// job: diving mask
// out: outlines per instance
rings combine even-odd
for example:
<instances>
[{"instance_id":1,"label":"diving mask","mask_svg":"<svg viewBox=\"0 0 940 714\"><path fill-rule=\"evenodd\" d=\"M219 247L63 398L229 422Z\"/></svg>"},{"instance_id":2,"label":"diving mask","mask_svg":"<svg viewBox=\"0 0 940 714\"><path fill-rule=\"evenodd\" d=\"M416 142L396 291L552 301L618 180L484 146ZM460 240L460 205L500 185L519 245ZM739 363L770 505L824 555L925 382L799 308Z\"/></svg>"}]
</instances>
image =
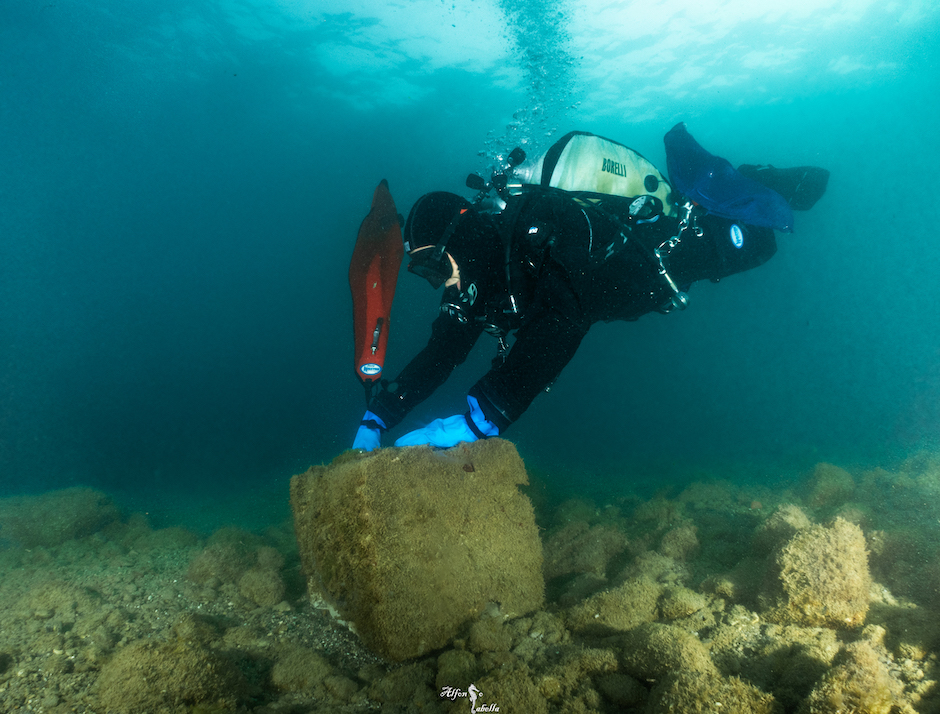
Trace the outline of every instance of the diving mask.
<instances>
[{"instance_id":1,"label":"diving mask","mask_svg":"<svg viewBox=\"0 0 940 714\"><path fill-rule=\"evenodd\" d=\"M416 249L410 253L412 259L408 266L408 271L427 280L435 290L439 288L446 282L455 276L454 265L450 257L444 250L444 244L435 246L426 246Z\"/></svg>"}]
</instances>

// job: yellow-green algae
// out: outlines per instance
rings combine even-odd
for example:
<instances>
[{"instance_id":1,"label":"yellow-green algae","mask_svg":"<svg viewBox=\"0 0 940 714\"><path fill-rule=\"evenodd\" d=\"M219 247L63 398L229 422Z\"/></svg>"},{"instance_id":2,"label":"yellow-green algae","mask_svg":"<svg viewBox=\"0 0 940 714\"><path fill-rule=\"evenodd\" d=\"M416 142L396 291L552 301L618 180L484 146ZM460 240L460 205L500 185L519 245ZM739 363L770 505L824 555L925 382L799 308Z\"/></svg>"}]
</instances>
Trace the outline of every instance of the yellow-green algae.
<instances>
[{"instance_id":1,"label":"yellow-green algae","mask_svg":"<svg viewBox=\"0 0 940 714\"><path fill-rule=\"evenodd\" d=\"M462 712L469 711L468 699L442 700L440 688L477 686L481 702L497 704L502 712L585 713L685 711L906 714L939 712L937 653L940 631L936 589L940 567L940 459L920 457L891 470L853 471L850 501L819 497L817 468L786 492L702 480L676 496L644 501L631 494L600 504L587 503L541 515L544 543L556 542L570 564L583 555L591 570L557 575L548 582L548 604L527 616L507 618L497 605L468 620L446 646L398 666L371 655L352 634L309 607L287 528L263 537L229 529L204 542L182 529L153 531L141 515L108 523L100 531L58 545L0 550L0 629L0 703L6 710L65 711L244 712ZM819 578L799 576L797 590L784 586L789 552L795 563L830 560L849 551L861 578L864 549L870 583L865 611L846 623L824 617L854 602ZM282 602L260 605L239 585L248 572L276 573L285 586ZM566 525L581 519L573 534L621 532L624 551L605 553L581 537L551 540ZM801 588L815 590L814 620L778 615L781 607L807 611L792 594Z\"/></svg>"}]
</instances>

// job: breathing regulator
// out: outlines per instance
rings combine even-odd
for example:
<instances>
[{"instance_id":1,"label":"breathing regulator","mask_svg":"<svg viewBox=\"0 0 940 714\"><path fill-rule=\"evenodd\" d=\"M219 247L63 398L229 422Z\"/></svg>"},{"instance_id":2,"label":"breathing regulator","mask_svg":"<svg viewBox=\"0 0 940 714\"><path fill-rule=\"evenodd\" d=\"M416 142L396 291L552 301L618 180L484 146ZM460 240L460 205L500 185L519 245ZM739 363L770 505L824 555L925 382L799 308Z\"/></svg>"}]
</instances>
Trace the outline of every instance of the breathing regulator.
<instances>
[{"instance_id":1,"label":"breathing regulator","mask_svg":"<svg viewBox=\"0 0 940 714\"><path fill-rule=\"evenodd\" d=\"M483 213L499 213L504 210L510 197L519 194L522 188L522 183L510 183L514 173L514 169L526 160L526 152L519 147L515 147L509 154L503 164L495 169L488 181L478 174L474 173L469 174L466 180L467 187L478 192L473 201Z\"/></svg>"}]
</instances>

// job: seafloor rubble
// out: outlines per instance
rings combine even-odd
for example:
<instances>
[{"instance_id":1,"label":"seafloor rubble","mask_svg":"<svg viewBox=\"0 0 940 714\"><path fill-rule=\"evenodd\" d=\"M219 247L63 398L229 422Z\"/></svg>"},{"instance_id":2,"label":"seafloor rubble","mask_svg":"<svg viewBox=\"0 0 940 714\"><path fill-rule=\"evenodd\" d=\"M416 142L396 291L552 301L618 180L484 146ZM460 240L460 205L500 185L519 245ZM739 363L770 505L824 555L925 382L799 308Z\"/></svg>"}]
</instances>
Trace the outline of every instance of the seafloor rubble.
<instances>
[{"instance_id":1,"label":"seafloor rubble","mask_svg":"<svg viewBox=\"0 0 940 714\"><path fill-rule=\"evenodd\" d=\"M0 501L0 710L7 712L182 713L468 712L473 695L478 712L792 712L796 714L940 712L940 598L940 455L921 454L889 470L848 471L825 463L778 488L702 477L680 490L645 499L625 491L601 504L577 499L554 504L534 497L544 547L545 609L507 620L495 604L466 624L449 646L396 665L376 657L326 612L310 605L291 522L256 533L227 527L204 539L181 527L153 529L142 514L123 515L106 495L86 488Z\"/></svg>"}]
</instances>

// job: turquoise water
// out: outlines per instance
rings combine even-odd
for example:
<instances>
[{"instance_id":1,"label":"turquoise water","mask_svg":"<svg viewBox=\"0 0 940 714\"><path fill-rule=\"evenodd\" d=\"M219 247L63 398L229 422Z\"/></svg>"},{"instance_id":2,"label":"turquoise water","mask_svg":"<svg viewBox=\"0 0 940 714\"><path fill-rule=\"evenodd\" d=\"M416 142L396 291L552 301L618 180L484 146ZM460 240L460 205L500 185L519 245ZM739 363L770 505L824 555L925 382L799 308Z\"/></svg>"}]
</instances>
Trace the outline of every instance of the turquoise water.
<instances>
[{"instance_id":1,"label":"turquoise water","mask_svg":"<svg viewBox=\"0 0 940 714\"><path fill-rule=\"evenodd\" d=\"M760 3L617 5L589 2L403 2L374 10L371 2L166 3L152 4L5 1L0 18L0 496L86 484L114 494L135 509L182 503L166 520L206 518L223 499L267 500L273 520L286 514L286 478L349 447L364 405L352 364L351 301L345 277L355 235L379 179L387 178L401 212L429 190L462 191L465 173L486 170L517 143L535 155L572 128L591 131L633 146L664 170L663 133L681 120L707 149L736 163L817 164L833 172L828 193L810 213L801 213L770 264L714 285L696 285L685 313L596 326L556 385L507 434L549 483L587 496L635 481L651 486L715 471L745 481L773 480L826 459L847 466L888 466L936 440L940 427L940 332L934 289L940 261L933 196L937 195L938 11L931 3L811 2L792 7ZM404 273L397 297L387 370L395 374L424 342L438 297ZM407 419L401 430L462 411L465 391L485 370L496 346L485 341L445 387ZM226 518L247 525L267 510L238 507Z\"/></svg>"}]
</instances>

